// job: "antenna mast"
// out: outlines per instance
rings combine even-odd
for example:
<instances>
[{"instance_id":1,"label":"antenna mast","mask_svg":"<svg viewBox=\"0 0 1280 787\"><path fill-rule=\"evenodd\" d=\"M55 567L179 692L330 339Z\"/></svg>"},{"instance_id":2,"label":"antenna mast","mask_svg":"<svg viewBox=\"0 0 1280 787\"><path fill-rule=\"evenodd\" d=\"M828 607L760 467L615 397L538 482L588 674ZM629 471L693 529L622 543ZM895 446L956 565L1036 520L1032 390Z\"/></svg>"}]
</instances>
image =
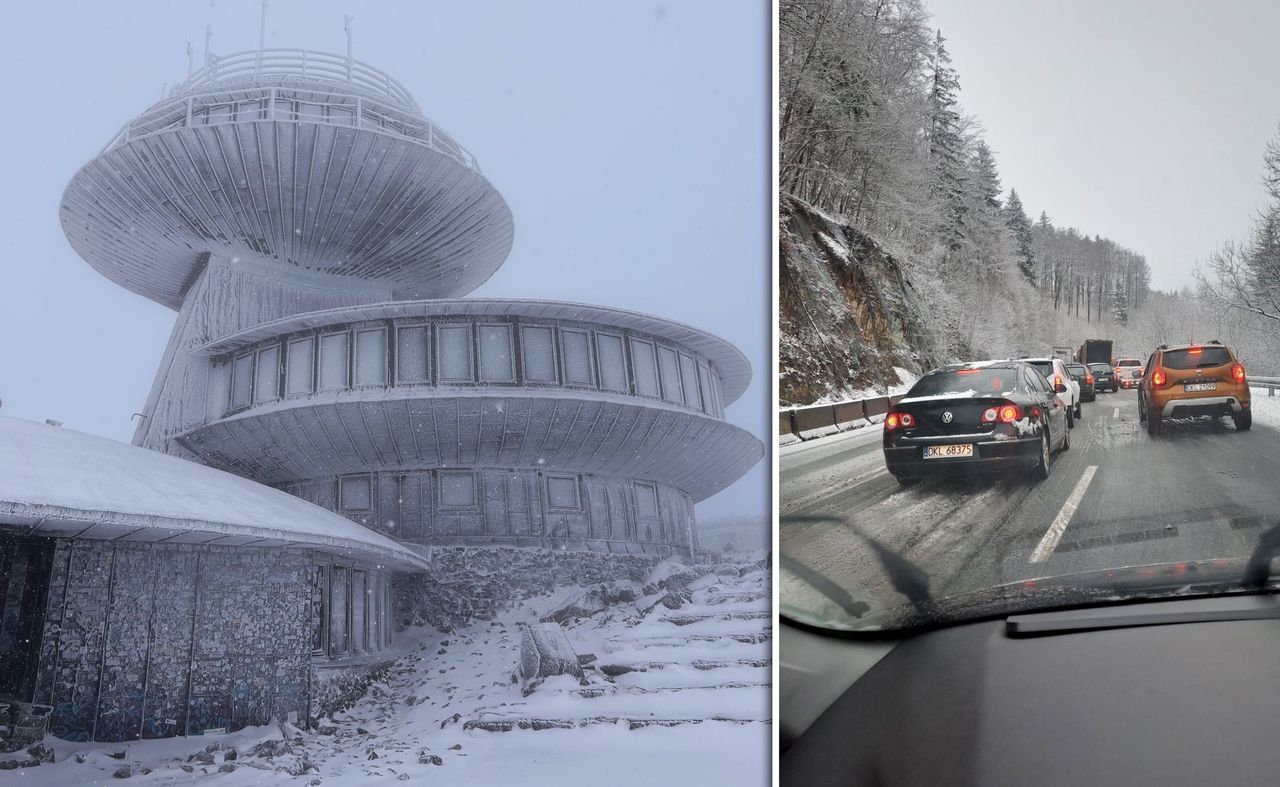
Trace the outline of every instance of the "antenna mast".
<instances>
[{"instance_id":1,"label":"antenna mast","mask_svg":"<svg viewBox=\"0 0 1280 787\"><path fill-rule=\"evenodd\" d=\"M352 28L351 24L353 17L348 14L344 14L344 30L346 35L347 49L347 78L350 83L353 69L352 48Z\"/></svg>"},{"instance_id":2,"label":"antenna mast","mask_svg":"<svg viewBox=\"0 0 1280 787\"><path fill-rule=\"evenodd\" d=\"M261 6L260 23L260 34L258 51L256 61L256 71L260 73L262 61L262 54L265 47L266 27L266 23L268 0L262 0Z\"/></svg>"}]
</instances>

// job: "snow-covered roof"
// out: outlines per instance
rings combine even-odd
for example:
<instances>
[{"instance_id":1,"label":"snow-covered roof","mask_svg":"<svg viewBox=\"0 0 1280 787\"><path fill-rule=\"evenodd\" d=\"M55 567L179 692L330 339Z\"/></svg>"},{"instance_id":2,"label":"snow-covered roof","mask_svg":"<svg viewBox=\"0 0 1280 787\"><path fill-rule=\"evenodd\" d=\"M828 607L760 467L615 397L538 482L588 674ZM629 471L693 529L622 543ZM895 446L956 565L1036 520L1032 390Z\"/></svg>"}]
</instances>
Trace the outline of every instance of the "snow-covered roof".
<instances>
[{"instance_id":1,"label":"snow-covered roof","mask_svg":"<svg viewBox=\"0 0 1280 787\"><path fill-rule=\"evenodd\" d=\"M339 515L291 495L235 475L161 453L69 429L8 417L0 417L0 528L47 536L257 546L302 546L374 561L400 569L424 569L426 560L412 550Z\"/></svg>"}]
</instances>

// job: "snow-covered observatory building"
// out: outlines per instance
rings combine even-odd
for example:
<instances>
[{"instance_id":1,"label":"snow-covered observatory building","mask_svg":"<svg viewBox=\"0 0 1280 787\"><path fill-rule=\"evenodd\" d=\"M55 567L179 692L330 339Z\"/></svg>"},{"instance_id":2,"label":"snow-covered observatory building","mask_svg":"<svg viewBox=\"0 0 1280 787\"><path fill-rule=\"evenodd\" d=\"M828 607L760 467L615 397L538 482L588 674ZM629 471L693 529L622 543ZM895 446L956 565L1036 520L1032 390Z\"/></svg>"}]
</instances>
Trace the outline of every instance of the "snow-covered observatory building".
<instances>
[{"instance_id":1,"label":"snow-covered observatory building","mask_svg":"<svg viewBox=\"0 0 1280 787\"><path fill-rule=\"evenodd\" d=\"M687 553L696 546L693 504L735 481L763 455L760 440L724 420L724 408L745 390L751 367L737 348L706 332L661 318L612 308L546 301L460 299L494 274L513 245L512 213L472 156L423 115L412 96L390 76L347 58L303 51L265 49L216 59L122 129L100 154L75 174L63 197L61 223L75 250L106 278L180 313L133 442L276 486L398 540L424 545L530 545L633 554Z\"/></svg>"},{"instance_id":2,"label":"snow-covered observatory building","mask_svg":"<svg viewBox=\"0 0 1280 787\"><path fill-rule=\"evenodd\" d=\"M0 424L15 436L0 464L25 469L0 486L0 569L26 591L0 595L1 694L52 706L50 729L65 737L112 740L199 732L316 713L390 642L391 574L426 570L446 550L466 572L468 547L542 547L578 559L593 551L620 562L690 553L698 547L693 505L739 478L764 455L761 442L723 417L751 378L747 359L729 343L688 325L621 309L562 302L463 298L497 271L513 245L512 213L470 154L424 116L409 92L389 75L348 58L301 50L268 49L215 58L130 123L72 177L59 216L72 246L98 273L179 313L130 448L37 425ZM98 494L69 495L39 479L60 474Z\"/></svg>"}]
</instances>

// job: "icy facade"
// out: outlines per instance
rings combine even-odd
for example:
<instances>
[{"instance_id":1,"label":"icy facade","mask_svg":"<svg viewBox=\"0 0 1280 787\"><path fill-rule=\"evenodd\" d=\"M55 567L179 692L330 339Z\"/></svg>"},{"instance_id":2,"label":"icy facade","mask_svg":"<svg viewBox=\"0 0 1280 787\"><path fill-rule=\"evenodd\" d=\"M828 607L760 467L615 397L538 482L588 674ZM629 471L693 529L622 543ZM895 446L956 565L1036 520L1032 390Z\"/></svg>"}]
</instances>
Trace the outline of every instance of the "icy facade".
<instances>
[{"instance_id":1,"label":"icy facade","mask_svg":"<svg viewBox=\"0 0 1280 787\"><path fill-rule=\"evenodd\" d=\"M426 545L508 544L649 555L690 554L698 546L692 505L736 480L764 454L759 440L724 420L724 408L743 392L751 369L737 349L704 331L635 312L572 303L458 299L488 278L510 251L511 213L471 156L423 116L408 93L386 74L333 56L283 53L233 55L216 61L124 128L102 153L78 172L63 197L63 228L77 251L111 280L180 312L135 438L138 445L190 458L293 493L396 539Z\"/></svg>"}]
</instances>

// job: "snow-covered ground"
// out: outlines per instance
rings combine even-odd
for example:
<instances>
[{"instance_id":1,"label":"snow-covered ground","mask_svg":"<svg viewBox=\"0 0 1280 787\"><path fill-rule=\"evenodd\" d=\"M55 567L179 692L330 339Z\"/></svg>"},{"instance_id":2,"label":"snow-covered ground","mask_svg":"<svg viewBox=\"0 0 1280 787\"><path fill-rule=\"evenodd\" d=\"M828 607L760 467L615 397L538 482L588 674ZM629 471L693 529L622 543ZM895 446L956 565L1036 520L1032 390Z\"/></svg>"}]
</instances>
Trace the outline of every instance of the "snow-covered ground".
<instances>
[{"instance_id":1,"label":"snow-covered ground","mask_svg":"<svg viewBox=\"0 0 1280 787\"><path fill-rule=\"evenodd\" d=\"M1251 386L1251 405L1254 415L1254 420L1258 423L1280 430L1280 391L1273 396L1266 388Z\"/></svg>"},{"instance_id":2,"label":"snow-covered ground","mask_svg":"<svg viewBox=\"0 0 1280 787\"><path fill-rule=\"evenodd\" d=\"M278 726L255 727L224 736L87 744L45 738L57 762L37 767L0 772L0 777L34 787L114 783L113 774L127 768L129 784L210 783L222 785L369 785L444 780L453 784L496 785L750 785L770 783L770 608L768 563L744 559L736 564L692 569L671 561L660 563L645 583L628 583L636 597L562 624L570 643L587 664L584 684L565 675L548 679L526 697L514 676L520 653L520 623L531 623L575 600L589 611L581 588L562 588L447 634L421 628L399 634L406 652L355 706L308 731Z\"/></svg>"}]
</instances>

